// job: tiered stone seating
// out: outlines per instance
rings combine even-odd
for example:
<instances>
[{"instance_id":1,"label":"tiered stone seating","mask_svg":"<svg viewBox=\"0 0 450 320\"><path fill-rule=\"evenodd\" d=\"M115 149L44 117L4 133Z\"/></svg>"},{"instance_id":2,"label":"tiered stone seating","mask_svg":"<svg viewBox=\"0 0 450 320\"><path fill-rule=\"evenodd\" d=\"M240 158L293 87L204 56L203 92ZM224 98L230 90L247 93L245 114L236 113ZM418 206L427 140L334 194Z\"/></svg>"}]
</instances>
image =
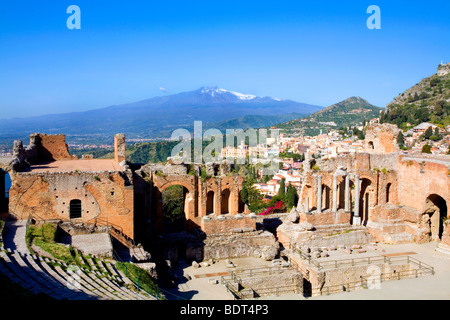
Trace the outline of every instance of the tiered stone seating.
<instances>
[{"instance_id":1,"label":"tiered stone seating","mask_svg":"<svg viewBox=\"0 0 450 320\"><path fill-rule=\"evenodd\" d=\"M0 251L0 272L6 275L14 282L20 285L34 294L45 294L55 299L62 300L142 300L155 299L142 291L136 292L123 284L131 284L131 281L118 271L111 262L98 261L97 265L91 260L92 263L91 268L73 268L74 272L70 273L70 266L59 261L28 254L21 254L16 251ZM98 270L94 270L93 265Z\"/></svg>"}]
</instances>

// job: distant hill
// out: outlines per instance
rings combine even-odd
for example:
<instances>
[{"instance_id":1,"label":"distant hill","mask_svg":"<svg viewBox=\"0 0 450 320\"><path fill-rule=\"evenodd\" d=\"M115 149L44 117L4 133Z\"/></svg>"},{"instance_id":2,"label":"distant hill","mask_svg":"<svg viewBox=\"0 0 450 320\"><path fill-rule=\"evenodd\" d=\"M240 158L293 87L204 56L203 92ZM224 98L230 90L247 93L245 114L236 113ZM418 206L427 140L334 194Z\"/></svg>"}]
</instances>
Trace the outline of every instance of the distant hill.
<instances>
[{"instance_id":1,"label":"distant hill","mask_svg":"<svg viewBox=\"0 0 450 320\"><path fill-rule=\"evenodd\" d=\"M399 95L390 103L386 107L386 111L381 116L381 121L395 124L404 129L417 125L423 122L431 122L437 125L445 126L450 125L450 63L443 65L439 65L437 73L429 77L423 79L418 83Z\"/></svg>"},{"instance_id":2,"label":"distant hill","mask_svg":"<svg viewBox=\"0 0 450 320\"><path fill-rule=\"evenodd\" d=\"M277 124L276 127L281 129L287 133L302 133L306 135L315 135L319 134L321 129L325 131L332 129L339 129L343 127L358 126L371 119L379 116L380 112L384 110L384 109L371 104L366 100L359 97L352 97L332 105L321 110L304 118L292 120L285 123Z\"/></svg>"},{"instance_id":3,"label":"distant hill","mask_svg":"<svg viewBox=\"0 0 450 320\"><path fill-rule=\"evenodd\" d=\"M321 109L321 107L293 101L245 94L214 87L206 87L193 91L158 97L138 102L108 107L89 111L47 115L37 117L8 119L0 120L0 137L26 137L32 132L59 133L64 133L69 143L74 141L87 143L98 142L111 142L115 133L125 133L128 138L135 138L158 139L168 138L175 129L182 128L192 130L194 121L203 121L205 125L237 119L250 115L254 118L245 118L238 121L250 126L267 121L271 117L293 113L302 114L310 114Z\"/></svg>"},{"instance_id":4,"label":"distant hill","mask_svg":"<svg viewBox=\"0 0 450 320\"><path fill-rule=\"evenodd\" d=\"M225 132L226 129L236 129L261 128L276 125L276 124L300 118L307 116L307 114L293 113L286 113L288 114L283 114L267 116L263 115L247 115L243 117L234 119L217 122L208 124L205 128L215 128Z\"/></svg>"}]
</instances>

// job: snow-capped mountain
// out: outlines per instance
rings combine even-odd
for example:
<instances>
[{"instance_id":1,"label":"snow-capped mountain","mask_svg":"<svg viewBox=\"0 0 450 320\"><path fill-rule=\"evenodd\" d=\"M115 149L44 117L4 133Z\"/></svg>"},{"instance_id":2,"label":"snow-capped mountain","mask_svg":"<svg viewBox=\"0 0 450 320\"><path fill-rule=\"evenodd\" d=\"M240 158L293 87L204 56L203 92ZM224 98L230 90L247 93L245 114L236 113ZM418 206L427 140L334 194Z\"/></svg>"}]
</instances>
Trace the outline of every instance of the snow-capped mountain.
<instances>
[{"instance_id":1,"label":"snow-capped mountain","mask_svg":"<svg viewBox=\"0 0 450 320\"><path fill-rule=\"evenodd\" d=\"M50 115L28 118L5 120L0 120L0 136L12 134L21 134L25 137L30 133L36 132L53 133L64 133L68 135L102 135L112 137L114 133L122 132L130 135L149 138L166 136L170 137L170 133L177 128L192 128L194 121L201 121L205 123L215 123L248 116L265 116L282 115L291 113L309 115L321 109L321 107L297 102L290 100L284 100L245 94L215 87L204 87L197 90L175 94L156 97L138 102L108 107L89 111Z\"/></svg>"},{"instance_id":2,"label":"snow-capped mountain","mask_svg":"<svg viewBox=\"0 0 450 320\"><path fill-rule=\"evenodd\" d=\"M230 95L230 94L235 97L239 100L251 100L257 98L255 95L244 94L219 88L215 87L205 87L201 88L201 93L204 94L210 95L212 97L217 97L223 95Z\"/></svg>"}]
</instances>

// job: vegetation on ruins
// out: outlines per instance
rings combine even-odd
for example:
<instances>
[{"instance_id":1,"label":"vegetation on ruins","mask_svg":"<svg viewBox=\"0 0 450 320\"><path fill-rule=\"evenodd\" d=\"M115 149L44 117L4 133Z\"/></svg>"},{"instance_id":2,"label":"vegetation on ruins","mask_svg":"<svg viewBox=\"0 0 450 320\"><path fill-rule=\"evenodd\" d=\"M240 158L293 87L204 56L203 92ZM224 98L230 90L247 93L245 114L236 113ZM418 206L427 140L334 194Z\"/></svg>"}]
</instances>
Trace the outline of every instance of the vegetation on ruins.
<instances>
[{"instance_id":1,"label":"vegetation on ruins","mask_svg":"<svg viewBox=\"0 0 450 320\"><path fill-rule=\"evenodd\" d=\"M63 261L67 263L71 263L76 264L76 261L74 257L75 253L72 247L68 247L55 241L56 237L57 226L53 224L47 223L39 227L35 225L31 225L27 228L26 239L27 244L30 252L34 253L33 244L39 247L51 255L55 258Z\"/></svg>"},{"instance_id":2,"label":"vegetation on ruins","mask_svg":"<svg viewBox=\"0 0 450 320\"><path fill-rule=\"evenodd\" d=\"M164 298L159 291L156 281L148 274L148 272L141 268L140 268L132 263L126 262L117 262L116 266L120 270L132 281L140 288L141 288L148 293L158 297L159 300L164 300Z\"/></svg>"}]
</instances>

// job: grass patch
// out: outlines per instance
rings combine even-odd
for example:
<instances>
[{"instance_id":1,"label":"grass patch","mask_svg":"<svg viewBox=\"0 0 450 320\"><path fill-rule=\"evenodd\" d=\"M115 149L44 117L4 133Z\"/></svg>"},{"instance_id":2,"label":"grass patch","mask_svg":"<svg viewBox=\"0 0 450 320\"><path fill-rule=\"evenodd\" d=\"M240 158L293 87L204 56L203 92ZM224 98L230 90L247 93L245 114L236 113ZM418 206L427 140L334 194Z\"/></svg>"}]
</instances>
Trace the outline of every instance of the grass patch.
<instances>
[{"instance_id":1,"label":"grass patch","mask_svg":"<svg viewBox=\"0 0 450 320\"><path fill-rule=\"evenodd\" d=\"M125 262L118 262L116 265L126 276L141 288L145 291L153 295L158 296L158 287L155 281L144 269L140 268L135 265L131 263ZM158 299L165 299L160 293Z\"/></svg>"},{"instance_id":2,"label":"grass patch","mask_svg":"<svg viewBox=\"0 0 450 320\"><path fill-rule=\"evenodd\" d=\"M57 229L56 225L50 224L44 224L40 227L32 225L28 227L26 235L26 241L30 251L33 252L31 245L33 244L41 248L50 254L56 259L62 260L66 263L71 264L78 264L75 258L76 253L71 246L68 247L62 244L59 244L55 242L56 233Z\"/></svg>"}]
</instances>

